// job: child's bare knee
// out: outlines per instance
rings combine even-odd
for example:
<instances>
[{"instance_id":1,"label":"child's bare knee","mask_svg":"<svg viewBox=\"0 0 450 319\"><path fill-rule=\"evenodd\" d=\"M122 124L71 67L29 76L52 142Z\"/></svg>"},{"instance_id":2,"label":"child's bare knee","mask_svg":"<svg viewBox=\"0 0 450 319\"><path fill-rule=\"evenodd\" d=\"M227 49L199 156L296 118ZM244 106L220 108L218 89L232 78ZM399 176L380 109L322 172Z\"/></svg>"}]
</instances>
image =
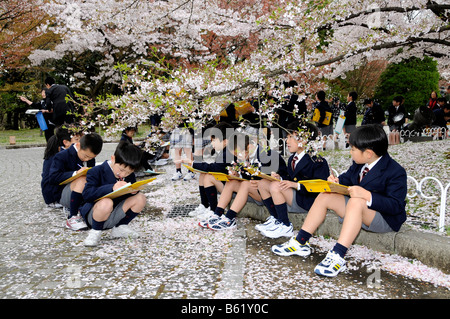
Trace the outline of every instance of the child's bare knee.
<instances>
[{"instance_id":1,"label":"child's bare knee","mask_svg":"<svg viewBox=\"0 0 450 319\"><path fill-rule=\"evenodd\" d=\"M278 182L271 183L270 184L269 188L271 193L276 192L281 192L280 183Z\"/></svg>"}]
</instances>

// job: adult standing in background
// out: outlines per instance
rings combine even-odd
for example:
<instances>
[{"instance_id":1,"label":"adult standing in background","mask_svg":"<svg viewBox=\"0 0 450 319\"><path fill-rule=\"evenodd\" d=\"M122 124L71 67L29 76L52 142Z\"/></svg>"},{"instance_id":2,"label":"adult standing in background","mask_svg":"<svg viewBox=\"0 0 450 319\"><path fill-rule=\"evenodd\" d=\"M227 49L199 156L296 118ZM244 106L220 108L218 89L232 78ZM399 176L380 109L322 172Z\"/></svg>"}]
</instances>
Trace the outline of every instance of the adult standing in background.
<instances>
[{"instance_id":1,"label":"adult standing in background","mask_svg":"<svg viewBox=\"0 0 450 319\"><path fill-rule=\"evenodd\" d=\"M53 122L55 126L59 126L65 123L69 124L73 123L74 119L73 115L68 115L67 112L73 112L74 110L73 103L69 101L66 101L66 97L73 99L73 95L71 91L68 87L64 85L56 84L54 78L48 76L45 80L45 84L47 88L46 97L46 105L52 105L53 109Z\"/></svg>"},{"instance_id":2,"label":"adult standing in background","mask_svg":"<svg viewBox=\"0 0 450 319\"><path fill-rule=\"evenodd\" d=\"M356 92L353 91L348 94L347 99L348 104L347 104L344 115L346 118L344 125L344 133L349 134L350 134L356 129L357 117L357 109L356 102L358 95Z\"/></svg>"},{"instance_id":3,"label":"adult standing in background","mask_svg":"<svg viewBox=\"0 0 450 319\"><path fill-rule=\"evenodd\" d=\"M55 126L53 122L52 121L52 109L51 105L47 105L46 102L46 88L43 88L41 91L42 100L39 102L33 102L28 99L24 96L19 97L21 101L27 103L31 109L37 109L41 111L43 115L48 128L44 132L45 137L47 142L54 133Z\"/></svg>"}]
</instances>

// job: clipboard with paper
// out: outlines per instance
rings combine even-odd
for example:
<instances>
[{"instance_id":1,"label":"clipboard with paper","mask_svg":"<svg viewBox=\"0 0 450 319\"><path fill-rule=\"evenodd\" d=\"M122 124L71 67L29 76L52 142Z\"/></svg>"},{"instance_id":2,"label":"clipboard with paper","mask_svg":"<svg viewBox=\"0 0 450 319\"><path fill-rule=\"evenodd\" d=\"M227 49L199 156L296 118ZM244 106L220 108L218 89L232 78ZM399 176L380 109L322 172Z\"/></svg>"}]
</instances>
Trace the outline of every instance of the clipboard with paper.
<instances>
[{"instance_id":1,"label":"clipboard with paper","mask_svg":"<svg viewBox=\"0 0 450 319\"><path fill-rule=\"evenodd\" d=\"M134 184L129 183L118 189L104 196L97 199L96 201L98 201L104 198L109 198L113 199L130 193L136 192L143 189L148 186L147 185L147 184L157 179L155 178L152 178L143 180L132 183Z\"/></svg>"},{"instance_id":2,"label":"clipboard with paper","mask_svg":"<svg viewBox=\"0 0 450 319\"><path fill-rule=\"evenodd\" d=\"M64 185L69 183L78 178L87 174L87 172L90 168L89 166L87 169L83 170L80 172L65 180L58 185Z\"/></svg>"},{"instance_id":3,"label":"clipboard with paper","mask_svg":"<svg viewBox=\"0 0 450 319\"><path fill-rule=\"evenodd\" d=\"M199 173L208 174L209 172L204 171L196 169L192 167L185 164L182 165L190 171L194 173Z\"/></svg>"},{"instance_id":4,"label":"clipboard with paper","mask_svg":"<svg viewBox=\"0 0 450 319\"><path fill-rule=\"evenodd\" d=\"M259 177L263 179L265 179L271 181L280 181L280 180L270 175L265 174L260 171L256 171L255 169L249 168L245 168L251 175Z\"/></svg>"},{"instance_id":5,"label":"clipboard with paper","mask_svg":"<svg viewBox=\"0 0 450 319\"><path fill-rule=\"evenodd\" d=\"M337 193L345 195L349 195L348 188L348 186L343 185L327 181L325 180L317 179L315 180L307 180L297 182L305 186L306 190L309 192L330 192Z\"/></svg>"},{"instance_id":6,"label":"clipboard with paper","mask_svg":"<svg viewBox=\"0 0 450 319\"><path fill-rule=\"evenodd\" d=\"M222 173L216 172L209 172L209 174L213 175L214 178L219 181L224 181L226 182L231 180L246 181L248 180L239 177Z\"/></svg>"}]
</instances>

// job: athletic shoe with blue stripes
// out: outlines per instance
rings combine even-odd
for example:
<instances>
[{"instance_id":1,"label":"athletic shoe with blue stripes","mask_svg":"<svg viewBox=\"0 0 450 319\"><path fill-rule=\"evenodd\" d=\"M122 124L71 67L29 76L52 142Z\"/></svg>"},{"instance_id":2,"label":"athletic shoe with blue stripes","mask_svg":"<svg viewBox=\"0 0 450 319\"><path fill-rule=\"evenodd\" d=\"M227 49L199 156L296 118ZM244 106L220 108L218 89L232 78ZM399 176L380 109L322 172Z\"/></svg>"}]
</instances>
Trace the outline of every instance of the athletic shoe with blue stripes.
<instances>
[{"instance_id":1,"label":"athletic shoe with blue stripes","mask_svg":"<svg viewBox=\"0 0 450 319\"><path fill-rule=\"evenodd\" d=\"M279 245L273 245L272 248L272 252L280 256L286 256L297 255L302 257L306 257L310 255L311 253L311 248L309 242L307 242L303 245L298 242L295 237L291 237L291 239L283 244Z\"/></svg>"},{"instance_id":2,"label":"athletic shoe with blue stripes","mask_svg":"<svg viewBox=\"0 0 450 319\"><path fill-rule=\"evenodd\" d=\"M220 219L216 223L212 224L208 224L208 228L212 230L220 231L225 230L233 229L237 227L236 221L235 218L231 219L230 219L224 215L222 215Z\"/></svg>"},{"instance_id":3,"label":"athletic shoe with blue stripes","mask_svg":"<svg viewBox=\"0 0 450 319\"><path fill-rule=\"evenodd\" d=\"M210 224L213 224L220 220L220 216L216 214L212 214L212 215L205 219L200 221L198 224L200 227L204 228L208 228L209 223Z\"/></svg>"},{"instance_id":4,"label":"athletic shoe with blue stripes","mask_svg":"<svg viewBox=\"0 0 450 319\"><path fill-rule=\"evenodd\" d=\"M324 260L318 265L315 267L314 272L319 275L330 277L334 277L338 275L340 272L345 270L346 268L346 262L344 258L343 258L337 253L333 251L329 251L326 256Z\"/></svg>"}]
</instances>

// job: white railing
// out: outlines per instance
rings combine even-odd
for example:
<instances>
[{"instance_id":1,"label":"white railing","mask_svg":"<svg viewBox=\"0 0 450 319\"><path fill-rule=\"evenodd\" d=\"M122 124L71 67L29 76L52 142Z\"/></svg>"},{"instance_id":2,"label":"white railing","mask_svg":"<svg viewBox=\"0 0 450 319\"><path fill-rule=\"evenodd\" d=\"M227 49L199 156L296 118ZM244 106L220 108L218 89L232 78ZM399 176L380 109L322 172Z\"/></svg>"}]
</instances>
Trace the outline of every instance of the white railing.
<instances>
[{"instance_id":1,"label":"white railing","mask_svg":"<svg viewBox=\"0 0 450 319\"><path fill-rule=\"evenodd\" d=\"M422 188L424 184L427 180L431 180L436 182L439 187L440 191L440 201L439 218L439 222L438 229L441 233L445 231L445 222L447 195L448 191L450 187L450 182L444 188L444 184L439 180L437 178L428 176L424 178L419 182L413 177L407 175L407 178L411 180L415 184L416 188L414 194L407 194L408 198L412 198L418 195L426 199L438 199L436 195L429 196L423 192Z\"/></svg>"}]
</instances>

